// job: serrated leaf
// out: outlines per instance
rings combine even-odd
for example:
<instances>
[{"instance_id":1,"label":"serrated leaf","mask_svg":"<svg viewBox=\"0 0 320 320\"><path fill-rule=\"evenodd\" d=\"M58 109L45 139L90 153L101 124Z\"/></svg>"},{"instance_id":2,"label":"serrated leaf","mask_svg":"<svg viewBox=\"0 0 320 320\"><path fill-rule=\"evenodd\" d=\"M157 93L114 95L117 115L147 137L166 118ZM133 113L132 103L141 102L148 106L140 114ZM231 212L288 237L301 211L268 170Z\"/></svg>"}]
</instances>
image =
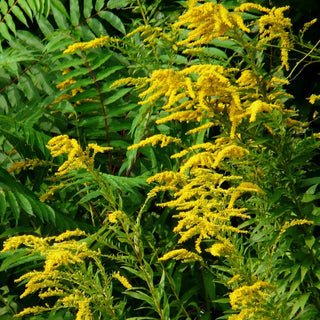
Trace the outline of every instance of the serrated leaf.
<instances>
[{"instance_id":1,"label":"serrated leaf","mask_svg":"<svg viewBox=\"0 0 320 320\"><path fill-rule=\"evenodd\" d=\"M93 10L93 5L92 0L84 0L83 9L83 13L85 18L89 18L91 16L92 8Z\"/></svg>"},{"instance_id":2,"label":"serrated leaf","mask_svg":"<svg viewBox=\"0 0 320 320\"><path fill-rule=\"evenodd\" d=\"M99 13L99 16L111 24L112 26L123 34L124 34L125 36L126 32L124 25L119 17L114 14L110 11L103 11Z\"/></svg>"},{"instance_id":3,"label":"serrated leaf","mask_svg":"<svg viewBox=\"0 0 320 320\"><path fill-rule=\"evenodd\" d=\"M34 215L31 204L30 203L28 199L22 194L18 192L16 194L16 198L20 205L23 210L27 213L32 216L34 216Z\"/></svg>"},{"instance_id":4,"label":"serrated leaf","mask_svg":"<svg viewBox=\"0 0 320 320\"><path fill-rule=\"evenodd\" d=\"M146 281L146 277L144 272L142 271L131 268L132 267L123 266L122 268L133 274L138 277L145 281Z\"/></svg>"},{"instance_id":5,"label":"serrated leaf","mask_svg":"<svg viewBox=\"0 0 320 320\"><path fill-rule=\"evenodd\" d=\"M128 5L129 3L130 5L130 0L109 0L107 4L107 7L110 9L118 8L122 8Z\"/></svg>"},{"instance_id":6,"label":"serrated leaf","mask_svg":"<svg viewBox=\"0 0 320 320\"><path fill-rule=\"evenodd\" d=\"M123 69L123 66L114 66L112 67L111 67L104 69L97 73L96 78L97 81L101 80L106 78L117 71Z\"/></svg>"},{"instance_id":7,"label":"serrated leaf","mask_svg":"<svg viewBox=\"0 0 320 320\"><path fill-rule=\"evenodd\" d=\"M156 308L154 300L148 295L140 291L134 291L136 292L130 291L129 291L122 292L136 299L144 301L154 308Z\"/></svg>"},{"instance_id":8,"label":"serrated leaf","mask_svg":"<svg viewBox=\"0 0 320 320\"><path fill-rule=\"evenodd\" d=\"M22 106L21 96L19 91L17 87L17 86L12 84L7 90L8 99L10 102L12 107L14 107L18 108Z\"/></svg>"},{"instance_id":9,"label":"serrated leaf","mask_svg":"<svg viewBox=\"0 0 320 320\"><path fill-rule=\"evenodd\" d=\"M3 96L0 95L0 114L8 114L9 112L9 108L8 104L6 100Z\"/></svg>"},{"instance_id":10,"label":"serrated leaf","mask_svg":"<svg viewBox=\"0 0 320 320\"><path fill-rule=\"evenodd\" d=\"M222 50L217 48L211 47L209 48L205 48L205 54L206 54L212 57L216 57L224 59L228 59L228 57L226 53Z\"/></svg>"},{"instance_id":11,"label":"serrated leaf","mask_svg":"<svg viewBox=\"0 0 320 320\"><path fill-rule=\"evenodd\" d=\"M0 271L6 271L13 268L23 264L29 263L34 261L43 260L42 256L36 255L31 255L33 256L27 255L26 249L20 249L16 250L14 255L11 254L13 253L8 252L8 257L7 257L3 260L1 265L0 267Z\"/></svg>"},{"instance_id":12,"label":"serrated leaf","mask_svg":"<svg viewBox=\"0 0 320 320\"><path fill-rule=\"evenodd\" d=\"M14 34L16 33L16 29L15 24L11 16L12 15L6 15L4 18L6 23L9 28Z\"/></svg>"},{"instance_id":13,"label":"serrated leaf","mask_svg":"<svg viewBox=\"0 0 320 320\"><path fill-rule=\"evenodd\" d=\"M104 6L105 4L105 0L97 0L95 4L95 9L97 12L101 10Z\"/></svg>"},{"instance_id":14,"label":"serrated leaf","mask_svg":"<svg viewBox=\"0 0 320 320\"><path fill-rule=\"evenodd\" d=\"M0 33L3 37L4 38L9 41L11 40L11 35L10 37L9 31L5 23L0 23Z\"/></svg>"},{"instance_id":15,"label":"serrated leaf","mask_svg":"<svg viewBox=\"0 0 320 320\"><path fill-rule=\"evenodd\" d=\"M88 25L95 34L97 37L104 36L108 35L108 34L102 23L97 19L95 18L90 18L92 19L88 19L87 22Z\"/></svg>"},{"instance_id":16,"label":"serrated leaf","mask_svg":"<svg viewBox=\"0 0 320 320\"><path fill-rule=\"evenodd\" d=\"M75 26L79 25L80 14L79 1L80 0L70 0L70 17L72 25Z\"/></svg>"},{"instance_id":17,"label":"serrated leaf","mask_svg":"<svg viewBox=\"0 0 320 320\"><path fill-rule=\"evenodd\" d=\"M92 70L94 70L99 67L113 56L110 54L103 54L101 55L94 55L94 59L92 60L90 60L90 65Z\"/></svg>"},{"instance_id":18,"label":"serrated leaf","mask_svg":"<svg viewBox=\"0 0 320 320\"><path fill-rule=\"evenodd\" d=\"M16 35L18 39L19 38L21 40L28 46L32 45L34 48L40 51L40 50L42 51L44 46L43 45L39 38L32 34L31 32L23 30L19 30Z\"/></svg>"},{"instance_id":19,"label":"serrated leaf","mask_svg":"<svg viewBox=\"0 0 320 320\"><path fill-rule=\"evenodd\" d=\"M10 191L9 191L6 193L8 202L9 205L16 222L17 225L20 215L20 209L18 203L14 194Z\"/></svg>"},{"instance_id":20,"label":"serrated leaf","mask_svg":"<svg viewBox=\"0 0 320 320\"><path fill-rule=\"evenodd\" d=\"M90 200L98 197L101 196L101 192L98 190L94 190L96 191L93 191L89 193L84 196L82 196L80 201L77 203L84 203L90 201Z\"/></svg>"},{"instance_id":21,"label":"serrated leaf","mask_svg":"<svg viewBox=\"0 0 320 320\"><path fill-rule=\"evenodd\" d=\"M33 16L32 12L27 2L25 1L27 0L18 0L19 5L23 11L27 14L27 15L32 21Z\"/></svg>"},{"instance_id":22,"label":"serrated leaf","mask_svg":"<svg viewBox=\"0 0 320 320\"><path fill-rule=\"evenodd\" d=\"M100 128L104 128L105 124L105 121L103 116L96 116L89 118L89 117L82 119L79 123L79 127L89 127L93 128L97 127Z\"/></svg>"},{"instance_id":23,"label":"serrated leaf","mask_svg":"<svg viewBox=\"0 0 320 320\"><path fill-rule=\"evenodd\" d=\"M15 7L12 7L12 11L14 15L15 15L18 20L28 27L28 24L26 19L24 15L22 10L17 6L13 6Z\"/></svg>"},{"instance_id":24,"label":"serrated leaf","mask_svg":"<svg viewBox=\"0 0 320 320\"><path fill-rule=\"evenodd\" d=\"M306 293L302 294L295 300L289 319L290 318L291 320L293 316L297 314L297 312L299 309L303 310L311 294L311 292Z\"/></svg>"},{"instance_id":25,"label":"serrated leaf","mask_svg":"<svg viewBox=\"0 0 320 320\"><path fill-rule=\"evenodd\" d=\"M7 206L7 204L5 194L3 190L0 190L0 212L1 222L3 222L5 217Z\"/></svg>"},{"instance_id":26,"label":"serrated leaf","mask_svg":"<svg viewBox=\"0 0 320 320\"><path fill-rule=\"evenodd\" d=\"M39 93L37 89L29 77L25 75L21 76L18 83L26 97L30 100L31 100L34 98L39 98Z\"/></svg>"},{"instance_id":27,"label":"serrated leaf","mask_svg":"<svg viewBox=\"0 0 320 320\"><path fill-rule=\"evenodd\" d=\"M48 52L52 52L56 51L61 50L70 45L73 43L72 39L66 38L65 35L60 35L59 33L59 35L52 37L45 47L45 51ZM59 64L59 70L63 69ZM82 61L83 63L83 60Z\"/></svg>"},{"instance_id":28,"label":"serrated leaf","mask_svg":"<svg viewBox=\"0 0 320 320\"><path fill-rule=\"evenodd\" d=\"M49 95L51 95L55 93L55 91L53 88L49 78L45 73L43 69L35 65L31 70L31 73L34 75L35 79L37 82L45 92Z\"/></svg>"},{"instance_id":29,"label":"serrated leaf","mask_svg":"<svg viewBox=\"0 0 320 320\"><path fill-rule=\"evenodd\" d=\"M8 7L7 0L1 0L0 3L0 10L3 15L6 15L8 11Z\"/></svg>"},{"instance_id":30,"label":"serrated leaf","mask_svg":"<svg viewBox=\"0 0 320 320\"><path fill-rule=\"evenodd\" d=\"M118 90L111 96L107 98L103 101L104 103L104 105L108 105L112 103L113 103L121 98L125 95L130 91L133 89L131 88L124 88L119 90Z\"/></svg>"},{"instance_id":31,"label":"serrated leaf","mask_svg":"<svg viewBox=\"0 0 320 320\"><path fill-rule=\"evenodd\" d=\"M54 32L54 29L50 22L45 18L43 16L39 16L37 19L38 24L41 31L44 35L48 37L49 36Z\"/></svg>"},{"instance_id":32,"label":"serrated leaf","mask_svg":"<svg viewBox=\"0 0 320 320\"><path fill-rule=\"evenodd\" d=\"M37 0L28 0L28 4L34 16L35 15L38 13L38 7L36 2L35 1Z\"/></svg>"},{"instance_id":33,"label":"serrated leaf","mask_svg":"<svg viewBox=\"0 0 320 320\"><path fill-rule=\"evenodd\" d=\"M123 115L127 112L136 108L141 107L135 103L127 104L125 104L117 106L108 110L108 112L107 116L109 117L113 117Z\"/></svg>"},{"instance_id":34,"label":"serrated leaf","mask_svg":"<svg viewBox=\"0 0 320 320\"><path fill-rule=\"evenodd\" d=\"M69 25L67 21L68 20L70 20L70 18L63 4L58 0L51 0L52 2L52 6L51 6L54 19L60 29L64 30L68 29Z\"/></svg>"},{"instance_id":35,"label":"serrated leaf","mask_svg":"<svg viewBox=\"0 0 320 320\"><path fill-rule=\"evenodd\" d=\"M55 67L52 68L53 71L57 71L58 70L70 68L70 67L75 66L81 65L83 64L83 60L84 59L80 58L73 57L72 59L65 61L60 64L59 64Z\"/></svg>"}]
</instances>

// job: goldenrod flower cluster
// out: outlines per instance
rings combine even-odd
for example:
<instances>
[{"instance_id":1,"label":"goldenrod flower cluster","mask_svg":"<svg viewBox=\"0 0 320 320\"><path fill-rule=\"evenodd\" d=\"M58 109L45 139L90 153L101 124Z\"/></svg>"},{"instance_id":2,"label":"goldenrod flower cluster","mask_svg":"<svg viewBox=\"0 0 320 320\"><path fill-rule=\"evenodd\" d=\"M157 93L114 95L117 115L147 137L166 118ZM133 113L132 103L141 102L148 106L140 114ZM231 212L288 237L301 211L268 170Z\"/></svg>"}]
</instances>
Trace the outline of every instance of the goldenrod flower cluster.
<instances>
[{"instance_id":1,"label":"goldenrod flower cluster","mask_svg":"<svg viewBox=\"0 0 320 320\"><path fill-rule=\"evenodd\" d=\"M131 150L143 147L147 145L151 145L153 146L160 142L161 142L160 147L162 148L166 146L171 143L175 143L180 144L181 142L182 144L181 139L168 136L167 136L163 134L158 134L156 135L155 135L140 141L139 143L131 145L132 146L128 147L128 150Z\"/></svg>"},{"instance_id":2,"label":"goldenrod flower cluster","mask_svg":"<svg viewBox=\"0 0 320 320\"><path fill-rule=\"evenodd\" d=\"M118 42L121 40L108 36L101 36L100 38L96 38L90 41L86 42L81 42L75 43L69 46L68 47L67 49L63 51L63 54L68 54L76 52L77 50L81 50L81 51L99 47L104 46L108 44L113 44Z\"/></svg>"},{"instance_id":3,"label":"goldenrod flower cluster","mask_svg":"<svg viewBox=\"0 0 320 320\"><path fill-rule=\"evenodd\" d=\"M174 229L180 236L179 243L183 243L190 239L194 239L196 253L201 254L203 240L218 240L207 251L216 256L231 254L234 249L228 238L230 234L247 232L231 224L232 216L247 220L249 216L240 200L245 193L254 194L264 194L257 185L231 173L231 167L245 160L250 153L241 141L240 128L255 122L265 115L279 113L290 119L290 112L284 108L282 85L289 84L285 78L272 76L264 77L250 65L241 70L237 68L229 68L219 64L201 64L193 63L182 69L170 68L153 71L150 77L137 79L128 78L117 81L113 86L126 85L135 85L140 91L141 105L156 104L161 100L162 108L162 117L155 122L161 124L174 121L193 123L194 127L186 133L195 135L214 126L221 126L226 133L212 142L206 142L184 147L180 139L160 134L145 139L128 148L133 149L160 142L162 147L174 142L183 149L172 155L172 159L183 159L177 172L166 171L148 179L148 183L155 182L161 184L154 187L148 196L153 197L159 192L169 191L174 196L172 200L157 205L175 208L179 212L174 216L179 219ZM287 7L268 9L256 4L246 3L232 11L217 3L207 2L200 4L196 0L188 2L188 9L173 26L178 29L187 28L187 36L176 44L194 50L201 50L206 45L211 46L214 39L251 39L250 35L259 31L259 36L256 41L256 49L264 50L267 44L280 40L282 65L288 70L288 52L291 47L289 32L291 25L290 19L283 17ZM260 17L254 22L243 23L243 12L253 10L260 11ZM190 252L173 250L162 258L167 259L188 256L187 260L196 260L195 256L191 259ZM140 27L137 31L147 32L147 27ZM267 124L262 124L272 133L273 129ZM252 23L257 23L258 29ZM229 187L222 187L225 183Z\"/></svg>"},{"instance_id":4,"label":"goldenrod flower cluster","mask_svg":"<svg viewBox=\"0 0 320 320\"><path fill-rule=\"evenodd\" d=\"M39 297L42 299L50 297L58 297L57 303L61 305L65 308L78 308L76 319L81 320L88 319L92 319L90 308L90 298L85 296L85 294L79 290L72 288L71 292L66 284L74 279L78 277L75 271L68 271L64 267L72 265L71 269L76 265L82 264L87 259L96 259L101 253L88 249L86 242L81 242L70 238L74 237L85 236L85 232L78 229L70 231L67 231L57 236L48 237L44 238L31 235L25 235L13 237L5 241L4 246L1 252L7 252L11 250L15 250L22 246L26 247L29 252L33 254L38 254L45 257L44 269L40 271L35 270L27 273L15 281L20 282L27 279L26 288L21 297L22 298L33 293L38 292ZM26 308L16 316L21 316L29 314L37 314L52 308L48 305L45 307L34 307Z\"/></svg>"},{"instance_id":5,"label":"goldenrod flower cluster","mask_svg":"<svg viewBox=\"0 0 320 320\"><path fill-rule=\"evenodd\" d=\"M36 159L31 159L27 158L23 161L20 161L12 163L10 168L8 170L9 173L16 171L19 172L22 170L34 170L35 167L44 166L48 166L53 164L49 162L44 160Z\"/></svg>"},{"instance_id":6,"label":"goldenrod flower cluster","mask_svg":"<svg viewBox=\"0 0 320 320\"><path fill-rule=\"evenodd\" d=\"M193 252L191 252L185 249L175 249L177 250L173 250L165 254L163 257L159 258L159 261L165 261L171 259L180 260L185 263L198 261L202 262L203 260L201 256Z\"/></svg>"},{"instance_id":7,"label":"goldenrod flower cluster","mask_svg":"<svg viewBox=\"0 0 320 320\"><path fill-rule=\"evenodd\" d=\"M127 289L131 289L132 287L132 286L129 282L127 278L121 275L119 271L118 272L114 272L112 276L112 277L116 279Z\"/></svg>"},{"instance_id":8,"label":"goldenrod flower cluster","mask_svg":"<svg viewBox=\"0 0 320 320\"><path fill-rule=\"evenodd\" d=\"M173 25L177 28L183 25L188 25L188 29L193 29L188 34L186 39L179 42L178 45L182 45L187 44L188 47L201 45L209 43L216 38L228 36L228 31L237 28L246 32L251 32L245 25L241 16L241 15L234 13L230 13L223 5L210 2L208 2L198 6L193 5L186 13L179 17L180 21Z\"/></svg>"},{"instance_id":9,"label":"goldenrod flower cluster","mask_svg":"<svg viewBox=\"0 0 320 320\"><path fill-rule=\"evenodd\" d=\"M282 67L283 65L287 71L289 69L288 58L288 52L292 47L289 31L292 25L290 18L284 17L284 11L288 10L289 6L282 7L269 9L257 4L249 3L244 3L234 10L238 12L250 11L251 9L255 9L266 14L260 17L257 22L259 26L260 40L257 47L262 47L276 39L280 39L280 44Z\"/></svg>"},{"instance_id":10,"label":"goldenrod flower cluster","mask_svg":"<svg viewBox=\"0 0 320 320\"><path fill-rule=\"evenodd\" d=\"M315 102L320 100L320 95L312 94L308 99L311 104L315 104Z\"/></svg>"},{"instance_id":11,"label":"goldenrod flower cluster","mask_svg":"<svg viewBox=\"0 0 320 320\"><path fill-rule=\"evenodd\" d=\"M56 175L61 176L66 174L70 171L75 169L79 169L83 168L87 170L92 170L93 168L94 158L97 153L102 153L106 151L112 150L112 147L101 147L96 144L92 143L87 146L86 150L82 150L81 146L79 144L75 139L71 139L66 135L61 135L53 138L49 141L47 146L50 150L53 157L57 157L64 154L68 154L68 160L66 161L60 166Z\"/></svg>"},{"instance_id":12,"label":"goldenrod flower cluster","mask_svg":"<svg viewBox=\"0 0 320 320\"><path fill-rule=\"evenodd\" d=\"M256 121L258 115L262 113L270 113L275 109L285 113L284 105L277 97L276 92L270 92L268 96L268 102L265 101L264 92L259 93L254 89L252 89L252 84L256 84L260 80L260 76L256 76L252 71L246 70L242 72L237 80L235 74L239 71L236 69L227 69L220 65L194 65L181 70L166 69L154 71L149 79L141 78L138 86L142 87L141 82L145 82L145 85L150 84L149 88L145 89L139 96L143 99L139 104L155 103L163 96L167 98L166 103L163 108L167 115L156 121L157 124L162 124L170 121L189 122L200 122L203 120L212 119L210 123L195 129L189 133L195 133L217 124L221 114L227 114L231 123L230 137L235 138L237 128L246 118L251 122ZM118 81L113 85L133 84L137 83L130 78ZM272 88L279 85L279 82L285 82L285 80L272 78L268 85Z\"/></svg>"},{"instance_id":13,"label":"goldenrod flower cluster","mask_svg":"<svg viewBox=\"0 0 320 320\"><path fill-rule=\"evenodd\" d=\"M235 315L231 315L227 320L236 320L265 319L271 319L271 317L269 318L269 313L267 306L268 299L270 298L270 293L275 290L275 287L269 283L264 281L258 281L253 284L248 286L242 286L233 291L229 296L232 309L236 310L241 309L240 313Z\"/></svg>"}]
</instances>

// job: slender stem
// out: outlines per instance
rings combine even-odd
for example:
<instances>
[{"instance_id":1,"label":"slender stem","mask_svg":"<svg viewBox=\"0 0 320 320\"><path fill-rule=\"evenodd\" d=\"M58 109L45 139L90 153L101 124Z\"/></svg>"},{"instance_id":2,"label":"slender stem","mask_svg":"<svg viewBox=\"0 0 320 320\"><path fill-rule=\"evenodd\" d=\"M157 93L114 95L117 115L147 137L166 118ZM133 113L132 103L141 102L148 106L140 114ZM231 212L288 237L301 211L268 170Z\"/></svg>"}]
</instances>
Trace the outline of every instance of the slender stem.
<instances>
[{"instance_id":1,"label":"slender stem","mask_svg":"<svg viewBox=\"0 0 320 320\"><path fill-rule=\"evenodd\" d=\"M37 60L33 62L27 67L16 77L12 80L4 87L1 89L0 90L0 94L6 90L10 85L14 83L25 73L34 65L38 63L44 56L45 55L41 55Z\"/></svg>"},{"instance_id":2,"label":"slender stem","mask_svg":"<svg viewBox=\"0 0 320 320\"><path fill-rule=\"evenodd\" d=\"M123 221L121 221L121 223L123 230L124 230L128 240L137 258L140 268L144 273L146 276L145 275L145 280L155 304L156 308L161 320L165 320L162 310L160 306L156 297L155 296L152 283L149 280L149 275L147 271L144 266L145 264L140 251L140 243L137 245L133 242L131 237L130 236L126 227L125 226ZM141 241L138 237L136 241Z\"/></svg>"},{"instance_id":3,"label":"slender stem","mask_svg":"<svg viewBox=\"0 0 320 320\"><path fill-rule=\"evenodd\" d=\"M145 25L149 25L148 24L144 11L144 10L141 4L140 0L137 0L138 5L142 16L143 18L143 22L144 20Z\"/></svg>"},{"instance_id":4,"label":"slender stem","mask_svg":"<svg viewBox=\"0 0 320 320\"><path fill-rule=\"evenodd\" d=\"M107 145L110 146L109 131L108 125L107 122L107 117L105 108L104 104L101 90L97 80L89 63L82 51L81 53L83 58L91 76L94 82L98 92L100 103L103 114L105 126L106 137L107 141ZM109 163L109 168L111 174L113 171L112 166L112 162L111 151L108 151Z\"/></svg>"},{"instance_id":5,"label":"slender stem","mask_svg":"<svg viewBox=\"0 0 320 320\"><path fill-rule=\"evenodd\" d=\"M320 40L318 40L318 41L311 49L307 54L303 56L303 58L299 60L293 68L288 76L288 80L290 78L295 70L299 65L301 63L309 56L311 55L311 54L316 48L320 43Z\"/></svg>"},{"instance_id":6,"label":"slender stem","mask_svg":"<svg viewBox=\"0 0 320 320\"><path fill-rule=\"evenodd\" d=\"M8 11L4 14L3 18L0 20L0 24L3 23L6 17L13 9L14 6L15 8L16 4L17 6L18 0L16 0L11 6Z\"/></svg>"},{"instance_id":7,"label":"slender stem","mask_svg":"<svg viewBox=\"0 0 320 320\"><path fill-rule=\"evenodd\" d=\"M0 294L0 299L4 305L8 308L13 315L16 313L14 311L7 302L5 298Z\"/></svg>"}]
</instances>

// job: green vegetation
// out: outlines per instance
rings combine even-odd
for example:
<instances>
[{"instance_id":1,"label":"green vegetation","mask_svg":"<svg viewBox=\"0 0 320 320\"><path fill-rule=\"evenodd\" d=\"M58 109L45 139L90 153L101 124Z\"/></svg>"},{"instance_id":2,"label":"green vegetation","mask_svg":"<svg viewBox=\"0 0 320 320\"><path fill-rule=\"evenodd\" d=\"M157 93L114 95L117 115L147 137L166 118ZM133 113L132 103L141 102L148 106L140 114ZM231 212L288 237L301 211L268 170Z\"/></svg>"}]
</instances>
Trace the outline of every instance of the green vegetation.
<instances>
[{"instance_id":1,"label":"green vegetation","mask_svg":"<svg viewBox=\"0 0 320 320\"><path fill-rule=\"evenodd\" d=\"M265 1L226 1L60 0L0 0L0 242L0 319L24 318L29 320L52 319L144 319L315 320L320 318L320 245L319 241L320 219L319 191L320 171L317 163L320 144L317 105L320 98L319 81L302 91L304 71L320 61L319 41L309 35L318 22L298 14L283 1L275 8Z\"/></svg>"}]
</instances>

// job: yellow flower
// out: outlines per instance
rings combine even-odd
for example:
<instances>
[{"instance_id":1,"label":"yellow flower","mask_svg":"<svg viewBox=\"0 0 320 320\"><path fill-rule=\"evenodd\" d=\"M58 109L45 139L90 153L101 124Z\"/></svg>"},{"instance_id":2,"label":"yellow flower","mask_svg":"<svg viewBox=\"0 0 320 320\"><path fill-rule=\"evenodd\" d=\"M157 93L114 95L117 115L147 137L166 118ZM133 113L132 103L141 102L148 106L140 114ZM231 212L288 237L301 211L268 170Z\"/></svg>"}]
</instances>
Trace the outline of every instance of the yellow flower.
<instances>
[{"instance_id":1,"label":"yellow flower","mask_svg":"<svg viewBox=\"0 0 320 320\"><path fill-rule=\"evenodd\" d=\"M101 36L100 38L96 38L93 40L87 42L83 42L75 43L71 45L69 45L67 49L63 51L63 54L68 54L73 53L79 49L80 50L87 50L91 48L96 48L99 46L104 46L108 44L111 44L119 42L121 40L108 36Z\"/></svg>"},{"instance_id":2,"label":"yellow flower","mask_svg":"<svg viewBox=\"0 0 320 320\"><path fill-rule=\"evenodd\" d=\"M9 173L16 171L20 172L20 170L26 170L26 169L30 170L34 170L35 167L42 166L46 166L51 165L53 164L49 162L44 160L36 159L32 159L26 158L25 161L20 161L12 163L10 168L8 170Z\"/></svg>"},{"instance_id":3,"label":"yellow flower","mask_svg":"<svg viewBox=\"0 0 320 320\"><path fill-rule=\"evenodd\" d=\"M207 2L199 6L190 6L187 12L179 17L180 21L174 24L175 28L187 25L187 28L193 30L188 33L188 37L184 40L180 41L177 45L182 45L187 44L189 47L201 45L208 43L216 38L225 36L229 30L233 30L234 28L238 28L243 31L250 32L250 31L245 25L239 13L229 13L227 9L222 5L211 2Z\"/></svg>"},{"instance_id":4,"label":"yellow flower","mask_svg":"<svg viewBox=\"0 0 320 320\"><path fill-rule=\"evenodd\" d=\"M240 85L238 86L245 87L254 87L257 83L257 76L250 70L245 70L241 72L241 76L235 81Z\"/></svg>"},{"instance_id":5,"label":"yellow flower","mask_svg":"<svg viewBox=\"0 0 320 320\"><path fill-rule=\"evenodd\" d=\"M176 143L180 144L181 143L181 139L172 137L171 136L167 136L163 134L159 134L152 136L140 141L139 143L135 144L132 145L128 147L128 150L136 149L150 144L153 146L157 144L159 142L161 142L160 147L162 148L166 146L171 143Z\"/></svg>"},{"instance_id":6,"label":"yellow flower","mask_svg":"<svg viewBox=\"0 0 320 320\"><path fill-rule=\"evenodd\" d=\"M311 104L315 104L316 101L320 100L320 95L318 95L312 94L308 99L310 103Z\"/></svg>"},{"instance_id":7,"label":"yellow flower","mask_svg":"<svg viewBox=\"0 0 320 320\"><path fill-rule=\"evenodd\" d=\"M68 160L66 161L60 166L56 175L63 175L74 169L79 169L83 168L88 170L92 170L95 156L98 152L103 152L108 151L113 149L110 147L102 147L95 144L89 144L84 152L78 142L74 139L70 139L67 135L60 135L53 138L48 142L47 148L50 149L52 157L57 157L63 154L68 154ZM91 150L93 150L93 154L89 155Z\"/></svg>"},{"instance_id":8,"label":"yellow flower","mask_svg":"<svg viewBox=\"0 0 320 320\"><path fill-rule=\"evenodd\" d=\"M277 8L273 7L272 9L265 8L261 6L256 4L249 3L240 5L240 7L236 8L236 11L249 11L252 9L256 9L267 14L261 16L258 20L260 37L259 46L263 46L268 43L275 39L280 39L281 55L282 67L283 65L287 71L289 69L288 58L288 52L292 47L292 46L288 31L291 28L292 24L290 19L285 17L283 13L290 8L288 6Z\"/></svg>"},{"instance_id":9,"label":"yellow flower","mask_svg":"<svg viewBox=\"0 0 320 320\"><path fill-rule=\"evenodd\" d=\"M239 274L234 275L228 282L228 285L230 285L238 281L241 277L241 275Z\"/></svg>"},{"instance_id":10,"label":"yellow flower","mask_svg":"<svg viewBox=\"0 0 320 320\"><path fill-rule=\"evenodd\" d=\"M23 309L23 311L22 311L17 314L15 314L15 317L23 317L23 316L32 314L36 315L41 313L45 311L47 311L51 309L49 306L44 307L40 306L35 306L33 307L28 307Z\"/></svg>"},{"instance_id":11,"label":"yellow flower","mask_svg":"<svg viewBox=\"0 0 320 320\"><path fill-rule=\"evenodd\" d=\"M211 255L215 256L228 255L234 251L234 248L230 241L229 242L226 238L225 240L222 244L222 242L218 243L215 243L209 248L205 250L211 254Z\"/></svg>"},{"instance_id":12,"label":"yellow flower","mask_svg":"<svg viewBox=\"0 0 320 320\"><path fill-rule=\"evenodd\" d=\"M165 261L170 259L181 260L185 263L191 262L198 261L202 262L204 260L198 254L191 252L185 249L175 249L177 250L173 250L165 254L163 257L159 258L159 261Z\"/></svg>"},{"instance_id":13,"label":"yellow flower","mask_svg":"<svg viewBox=\"0 0 320 320\"><path fill-rule=\"evenodd\" d=\"M108 214L108 218L110 223L117 223L119 218L123 218L125 215L125 213L119 210L112 212Z\"/></svg>"},{"instance_id":14,"label":"yellow flower","mask_svg":"<svg viewBox=\"0 0 320 320\"><path fill-rule=\"evenodd\" d=\"M119 271L118 272L114 272L112 275L112 277L116 279L127 289L131 289L132 287L132 286L129 282L127 278L121 275Z\"/></svg>"}]
</instances>

